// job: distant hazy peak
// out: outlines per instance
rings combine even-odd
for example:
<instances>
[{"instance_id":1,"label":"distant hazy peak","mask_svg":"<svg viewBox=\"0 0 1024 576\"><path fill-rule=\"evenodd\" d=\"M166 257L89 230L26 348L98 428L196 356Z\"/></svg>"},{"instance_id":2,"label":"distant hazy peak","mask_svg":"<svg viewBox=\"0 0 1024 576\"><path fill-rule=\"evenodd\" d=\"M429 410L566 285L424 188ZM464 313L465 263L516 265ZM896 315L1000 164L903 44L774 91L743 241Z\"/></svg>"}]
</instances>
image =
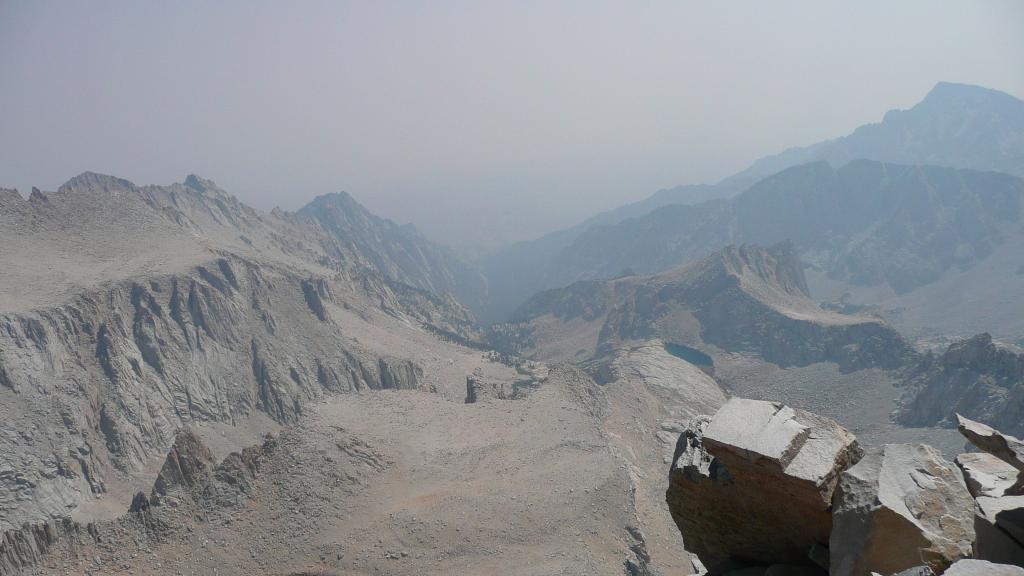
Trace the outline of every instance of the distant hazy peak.
<instances>
[{"instance_id":1,"label":"distant hazy peak","mask_svg":"<svg viewBox=\"0 0 1024 576\"><path fill-rule=\"evenodd\" d=\"M1022 104L1021 100L1011 95L1001 91L975 85L941 81L936 84L920 103L914 107L948 103L973 103L977 104L998 103L1011 103Z\"/></svg>"},{"instance_id":2,"label":"distant hazy peak","mask_svg":"<svg viewBox=\"0 0 1024 576\"><path fill-rule=\"evenodd\" d=\"M186 178L183 183L184 186L200 192L206 192L212 190L221 190L212 180L205 179L195 174L189 174Z\"/></svg>"},{"instance_id":3,"label":"distant hazy peak","mask_svg":"<svg viewBox=\"0 0 1024 576\"><path fill-rule=\"evenodd\" d=\"M353 197L348 193L344 191L338 191L317 196L300 209L298 213L311 214L316 210L341 210L348 213L359 213L365 215L369 215L382 220L385 219L375 216Z\"/></svg>"},{"instance_id":4,"label":"distant hazy peak","mask_svg":"<svg viewBox=\"0 0 1024 576\"><path fill-rule=\"evenodd\" d=\"M58 192L70 192L101 191L105 192L137 189L136 185L128 180L109 175L86 171L70 179L58 188Z\"/></svg>"}]
</instances>

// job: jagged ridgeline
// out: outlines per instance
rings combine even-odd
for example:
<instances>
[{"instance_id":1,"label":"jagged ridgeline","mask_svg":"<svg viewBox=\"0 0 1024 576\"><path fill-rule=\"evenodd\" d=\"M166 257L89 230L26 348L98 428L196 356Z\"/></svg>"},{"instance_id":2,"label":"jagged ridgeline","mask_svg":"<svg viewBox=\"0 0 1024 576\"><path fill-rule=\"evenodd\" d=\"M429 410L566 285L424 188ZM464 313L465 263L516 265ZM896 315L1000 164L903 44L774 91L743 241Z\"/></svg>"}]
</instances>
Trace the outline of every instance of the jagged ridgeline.
<instances>
[{"instance_id":1,"label":"jagged ridgeline","mask_svg":"<svg viewBox=\"0 0 1024 576\"><path fill-rule=\"evenodd\" d=\"M747 169L714 185L682 186L660 192L643 201L595 216L577 226L505 248L484 258L480 264L491 283L490 303L482 317L503 321L532 294L582 280L613 277L626 269L648 275L698 260L728 244L795 242L801 256L826 282L818 282L816 297L830 297L869 286L862 299L889 289L899 294L888 306L910 310L899 320L908 328L964 329L967 335L999 327L999 337L1020 333L1024 323L993 312L993 306L978 303L1012 304L1005 294L1012 288L1020 289L1022 276L1015 276L1023 243L1020 230L1024 166L1024 102L1005 93L974 86L940 83L914 108L887 112L880 123L862 126L849 135L761 159ZM983 274L958 274L978 266ZM959 292L970 297L957 301Z\"/></svg>"},{"instance_id":2,"label":"jagged ridgeline","mask_svg":"<svg viewBox=\"0 0 1024 576\"><path fill-rule=\"evenodd\" d=\"M10 190L0 194L0 412L5 431L0 437L0 528L19 526L22 522L67 515L88 493L102 493L110 470L137 470L149 458L163 455L180 426L196 420L231 423L259 412L282 424L296 421L308 402L329 393L427 386L421 366L401 354L403 333L471 343L478 339L472 316L447 292L467 270L445 268L447 253L406 228L373 217L351 200L319 199L299 214L256 212L201 177L168 186L138 186L121 179L86 172L50 194L35 190L27 200ZM362 337L371 326L387 332L391 340Z\"/></svg>"},{"instance_id":3,"label":"jagged ridgeline","mask_svg":"<svg viewBox=\"0 0 1024 576\"><path fill-rule=\"evenodd\" d=\"M702 351L750 352L778 366L802 366L822 362L835 362L846 371L870 367L895 368L914 355L911 348L896 332L875 317L840 314L824 310L809 298L803 269L791 244L782 244L769 249L754 246L728 247L692 265L652 276L628 276L607 280L584 281L534 296L516 312L512 322L491 327L491 336L496 345L527 356L547 359L583 361L606 354L626 342L658 338L678 348L685 347L711 361Z\"/></svg>"}]
</instances>

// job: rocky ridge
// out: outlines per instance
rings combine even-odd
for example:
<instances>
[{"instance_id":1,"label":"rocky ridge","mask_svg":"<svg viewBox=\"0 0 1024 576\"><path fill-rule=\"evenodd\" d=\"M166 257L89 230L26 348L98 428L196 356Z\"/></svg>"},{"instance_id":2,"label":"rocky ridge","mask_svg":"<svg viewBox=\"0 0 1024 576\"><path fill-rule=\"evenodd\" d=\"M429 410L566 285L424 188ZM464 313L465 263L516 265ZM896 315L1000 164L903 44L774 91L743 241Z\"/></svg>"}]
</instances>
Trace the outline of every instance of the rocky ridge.
<instances>
[{"instance_id":1,"label":"rocky ridge","mask_svg":"<svg viewBox=\"0 0 1024 576\"><path fill-rule=\"evenodd\" d=\"M612 280L578 282L567 287L538 294L520 308L512 322L491 327L490 341L497 347L533 358L582 360L603 355L623 343L657 337L669 343L696 349L751 353L780 366L800 366L820 362L835 362L846 370L877 366L891 368L899 366L914 354L910 347L890 328L874 317L837 314L823 309L809 299L803 271L790 244L767 249L754 246L728 247L695 264L653 276L626 276Z\"/></svg>"},{"instance_id":2,"label":"rocky ridge","mask_svg":"<svg viewBox=\"0 0 1024 576\"><path fill-rule=\"evenodd\" d=\"M13 528L27 521L65 517L86 500L107 490L109 475L139 471L150 458L164 453L178 429L191 422L239 422L260 413L283 425L297 421L307 403L328 394L374 389L436 387L437 381L418 364L395 354L387 336L472 343L477 337L471 316L451 297L406 284L353 243L328 252L332 239L306 218L284 213L262 214L242 204L210 182L194 176L168 187L138 186L121 179L86 172L50 194L36 190L28 201L13 193L0 198L0 241L11 249L0 252L0 263L9 271L0 281L0 413L11 425L0 437L0 452L9 456L0 467L0 527ZM384 340L357 337L372 327Z\"/></svg>"},{"instance_id":3,"label":"rocky ridge","mask_svg":"<svg viewBox=\"0 0 1024 576\"><path fill-rule=\"evenodd\" d=\"M553 232L535 240L517 243L482 259L480 265L492 284L491 306L484 316L488 321L504 321L520 303L539 290L557 287L575 281L616 275L628 265L642 273L652 273L695 260L726 244L748 242L770 244L792 236L793 228L780 238L728 236L727 230L704 224L706 219L721 219L729 209L720 199L732 198L772 175L799 165L826 162L836 169L860 158L883 163L939 166L982 171L996 171L1024 178L1024 159L1019 152L1024 120L1024 102L1004 93L975 86L939 82L923 100L909 110L890 110L880 123L862 126L850 135L760 159L749 168L716 184L682 186L660 191L648 199L595 216L574 227ZM929 279L923 272L935 264L917 261L917 269L907 270L920 281ZM885 267L884 259L868 263L856 275ZM859 248L861 261L873 248ZM889 276L893 276L907 261L892 267ZM807 219L802 225L815 227L816 219ZM833 275L843 271L828 269ZM693 245L704 250L694 252Z\"/></svg>"}]
</instances>

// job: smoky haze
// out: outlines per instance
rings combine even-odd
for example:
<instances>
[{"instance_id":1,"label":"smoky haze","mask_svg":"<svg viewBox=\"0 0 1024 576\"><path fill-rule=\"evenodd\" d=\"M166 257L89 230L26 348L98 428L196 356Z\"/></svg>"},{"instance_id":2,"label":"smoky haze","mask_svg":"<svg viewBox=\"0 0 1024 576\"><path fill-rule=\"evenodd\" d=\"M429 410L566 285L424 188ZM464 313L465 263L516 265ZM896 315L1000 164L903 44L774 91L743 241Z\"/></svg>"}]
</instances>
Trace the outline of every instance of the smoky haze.
<instances>
[{"instance_id":1,"label":"smoky haze","mask_svg":"<svg viewBox=\"0 0 1024 576\"><path fill-rule=\"evenodd\" d=\"M669 186L718 180L770 152L844 134L858 125L878 120L886 109L912 106L939 80L977 84L1024 96L1024 5L1019 2L927 2L617 2L352 2L263 3L259 2L2 2L0 15L0 184L27 191L31 185L50 190L85 169L109 173L141 183L170 183L196 172L259 208L297 209L317 195L344 189L375 212L401 222L413 222L429 236L473 255L511 241L533 237Z\"/></svg>"}]
</instances>

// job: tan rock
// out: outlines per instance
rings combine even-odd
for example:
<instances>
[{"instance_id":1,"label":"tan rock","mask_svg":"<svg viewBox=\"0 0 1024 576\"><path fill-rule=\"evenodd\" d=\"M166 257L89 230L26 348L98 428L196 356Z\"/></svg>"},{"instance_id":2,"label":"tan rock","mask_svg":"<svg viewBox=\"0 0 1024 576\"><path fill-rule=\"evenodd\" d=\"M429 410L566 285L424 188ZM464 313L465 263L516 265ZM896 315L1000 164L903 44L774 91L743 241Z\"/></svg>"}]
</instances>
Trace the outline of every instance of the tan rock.
<instances>
[{"instance_id":1,"label":"tan rock","mask_svg":"<svg viewBox=\"0 0 1024 576\"><path fill-rule=\"evenodd\" d=\"M987 496L994 497L1003 496L1007 490L1016 483L1018 476L1018 470L1010 464L995 456L984 452L978 453L966 453L958 455L954 461L963 473L968 489L974 497Z\"/></svg>"},{"instance_id":2,"label":"tan rock","mask_svg":"<svg viewBox=\"0 0 1024 576\"><path fill-rule=\"evenodd\" d=\"M939 573L957 560L968 556L972 553L974 503L959 470L932 447L919 444L889 444L868 453L854 466L842 473L834 502L833 525L830 544L831 576L868 576L873 571L883 574L892 574L924 564Z\"/></svg>"}]
</instances>

